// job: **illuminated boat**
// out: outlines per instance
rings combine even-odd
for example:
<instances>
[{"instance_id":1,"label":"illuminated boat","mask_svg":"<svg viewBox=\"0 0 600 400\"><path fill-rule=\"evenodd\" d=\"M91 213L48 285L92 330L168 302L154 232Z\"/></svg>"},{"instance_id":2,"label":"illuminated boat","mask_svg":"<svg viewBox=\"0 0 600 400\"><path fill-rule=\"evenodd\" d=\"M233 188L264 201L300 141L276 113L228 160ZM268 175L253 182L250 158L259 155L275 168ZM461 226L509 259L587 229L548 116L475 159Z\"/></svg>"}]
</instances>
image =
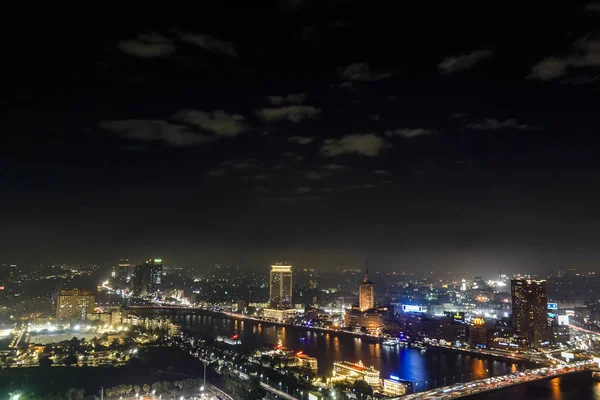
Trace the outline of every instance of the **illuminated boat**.
<instances>
[{"instance_id":1,"label":"illuminated boat","mask_svg":"<svg viewBox=\"0 0 600 400\"><path fill-rule=\"evenodd\" d=\"M399 344L399 340L395 338L390 338L392 339L386 339L382 341L382 345L387 346L393 347L398 345Z\"/></svg>"}]
</instances>

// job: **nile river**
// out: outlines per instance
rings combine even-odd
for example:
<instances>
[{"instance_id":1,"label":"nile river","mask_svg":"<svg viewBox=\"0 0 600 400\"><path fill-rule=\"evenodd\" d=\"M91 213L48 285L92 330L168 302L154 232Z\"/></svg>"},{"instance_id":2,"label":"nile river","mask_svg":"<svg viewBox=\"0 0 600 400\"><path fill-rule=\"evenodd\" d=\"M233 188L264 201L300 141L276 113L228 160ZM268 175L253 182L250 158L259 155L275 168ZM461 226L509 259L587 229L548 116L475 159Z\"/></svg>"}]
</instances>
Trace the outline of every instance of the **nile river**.
<instances>
[{"instance_id":1,"label":"nile river","mask_svg":"<svg viewBox=\"0 0 600 400\"><path fill-rule=\"evenodd\" d=\"M330 375L333 368L333 362L338 360L359 361L380 371L383 378L393 375L414 382L418 391L456 382L496 375L504 375L519 369L527 369L526 365L475 357L458 353L429 350L424 353L417 349L385 346L375 343L371 343L349 335L309 331L293 327L274 326L253 321L234 320L218 316L196 313L190 314L172 315L173 320L190 327L196 334L214 339L218 335L228 335L239 334L245 348L258 348L270 344L274 345L280 340L285 347L304 353L317 359L319 364L319 374ZM586 376L570 376L532 383L470 397L474 400L504 400L508 398L515 399L548 400L600 400L600 383L593 381Z\"/></svg>"}]
</instances>

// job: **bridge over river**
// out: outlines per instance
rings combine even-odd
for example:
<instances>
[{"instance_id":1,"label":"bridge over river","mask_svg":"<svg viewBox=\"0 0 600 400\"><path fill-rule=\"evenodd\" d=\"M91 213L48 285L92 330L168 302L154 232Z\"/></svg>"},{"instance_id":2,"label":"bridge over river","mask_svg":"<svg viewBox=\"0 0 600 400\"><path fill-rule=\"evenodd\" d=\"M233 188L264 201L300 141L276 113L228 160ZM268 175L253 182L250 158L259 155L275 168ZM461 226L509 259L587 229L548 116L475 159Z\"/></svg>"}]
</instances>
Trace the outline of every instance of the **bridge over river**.
<instances>
[{"instance_id":1,"label":"bridge over river","mask_svg":"<svg viewBox=\"0 0 600 400\"><path fill-rule=\"evenodd\" d=\"M508 375L487 378L469 382L459 383L449 386L443 387L399 397L394 397L388 400L402 399L403 400L445 400L470 396L522 384L553 378L570 374L581 373L587 371L591 368L596 367L597 363L587 361L574 364L564 365L519 371Z\"/></svg>"}]
</instances>

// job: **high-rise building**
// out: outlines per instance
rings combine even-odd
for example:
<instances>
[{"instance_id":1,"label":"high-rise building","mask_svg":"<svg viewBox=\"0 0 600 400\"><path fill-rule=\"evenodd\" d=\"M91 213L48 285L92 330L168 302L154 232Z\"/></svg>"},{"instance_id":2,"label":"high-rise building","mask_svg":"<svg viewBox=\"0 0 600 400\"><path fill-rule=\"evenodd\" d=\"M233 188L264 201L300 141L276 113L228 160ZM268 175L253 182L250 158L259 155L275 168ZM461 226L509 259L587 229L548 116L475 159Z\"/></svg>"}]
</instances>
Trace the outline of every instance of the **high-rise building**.
<instances>
[{"instance_id":1,"label":"high-rise building","mask_svg":"<svg viewBox=\"0 0 600 400\"><path fill-rule=\"evenodd\" d=\"M83 320L87 319L87 316L93 313L95 305L95 297L93 293L85 290L74 289L72 290L63 290L58 294L57 302L56 317L60 319Z\"/></svg>"},{"instance_id":2,"label":"high-rise building","mask_svg":"<svg viewBox=\"0 0 600 400\"><path fill-rule=\"evenodd\" d=\"M375 308L375 301L374 288L373 283L369 281L369 276L368 265L365 270L365 273L363 281L359 287L359 307L360 311L364 311L369 310Z\"/></svg>"},{"instance_id":3,"label":"high-rise building","mask_svg":"<svg viewBox=\"0 0 600 400\"><path fill-rule=\"evenodd\" d=\"M276 263L271 265L270 278L270 298L271 308L290 308L292 305L292 266L285 263Z\"/></svg>"},{"instance_id":4,"label":"high-rise building","mask_svg":"<svg viewBox=\"0 0 600 400\"><path fill-rule=\"evenodd\" d=\"M127 280L132 272L133 266L130 261L129 259L123 258L125 259L120 259L119 263L116 268L116 278L120 280Z\"/></svg>"},{"instance_id":5,"label":"high-rise building","mask_svg":"<svg viewBox=\"0 0 600 400\"><path fill-rule=\"evenodd\" d=\"M515 332L523 336L527 340L529 348L539 348L541 344L549 340L551 335L548 323L547 308L547 292L545 280L518 279L511 280L512 310L513 325Z\"/></svg>"},{"instance_id":6,"label":"high-rise building","mask_svg":"<svg viewBox=\"0 0 600 400\"><path fill-rule=\"evenodd\" d=\"M132 281L132 288L134 295L146 295L150 293L154 293L160 290L162 286L162 278L163 268L162 259L153 258L140 265L136 266L134 272Z\"/></svg>"},{"instance_id":7,"label":"high-rise building","mask_svg":"<svg viewBox=\"0 0 600 400\"><path fill-rule=\"evenodd\" d=\"M8 270L8 281L9 283L13 283L18 282L19 278L19 270L17 265L9 265Z\"/></svg>"},{"instance_id":8,"label":"high-rise building","mask_svg":"<svg viewBox=\"0 0 600 400\"><path fill-rule=\"evenodd\" d=\"M478 317L472 319L468 329L469 343L471 347L483 348L487 347L487 331L485 325L485 319Z\"/></svg>"}]
</instances>

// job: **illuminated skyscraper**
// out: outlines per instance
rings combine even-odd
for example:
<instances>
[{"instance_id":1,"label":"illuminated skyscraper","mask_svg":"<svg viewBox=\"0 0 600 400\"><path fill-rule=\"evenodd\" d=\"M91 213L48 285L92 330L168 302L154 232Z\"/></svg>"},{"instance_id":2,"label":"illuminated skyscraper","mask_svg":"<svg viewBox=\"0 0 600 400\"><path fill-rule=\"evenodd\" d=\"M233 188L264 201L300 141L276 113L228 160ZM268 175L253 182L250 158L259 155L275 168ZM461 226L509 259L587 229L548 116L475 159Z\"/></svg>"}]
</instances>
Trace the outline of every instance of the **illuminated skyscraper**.
<instances>
[{"instance_id":1,"label":"illuminated skyscraper","mask_svg":"<svg viewBox=\"0 0 600 400\"><path fill-rule=\"evenodd\" d=\"M292 266L284 263L277 263L272 265L271 264L270 279L270 298L271 308L290 308L292 305Z\"/></svg>"},{"instance_id":2,"label":"illuminated skyscraper","mask_svg":"<svg viewBox=\"0 0 600 400\"><path fill-rule=\"evenodd\" d=\"M548 323L547 310L547 293L545 280L517 279L512 279L511 284L513 319L513 326L516 333L520 334L527 339L530 348L539 348L543 342L549 341L550 335L550 331Z\"/></svg>"},{"instance_id":3,"label":"illuminated skyscraper","mask_svg":"<svg viewBox=\"0 0 600 400\"><path fill-rule=\"evenodd\" d=\"M372 309L375 307L375 303L374 288L373 283L369 281L369 276L368 265L365 270L365 273L363 281L359 287L359 307L360 311L364 311Z\"/></svg>"},{"instance_id":4,"label":"illuminated skyscraper","mask_svg":"<svg viewBox=\"0 0 600 400\"><path fill-rule=\"evenodd\" d=\"M163 268L162 259L154 258L145 262L144 264L136 266L132 282L132 288L135 295L145 295L150 293L154 293L160 290L162 286L162 278Z\"/></svg>"},{"instance_id":5,"label":"illuminated skyscraper","mask_svg":"<svg viewBox=\"0 0 600 400\"><path fill-rule=\"evenodd\" d=\"M132 273L133 265L131 264L129 259L120 259L119 263L116 268L116 274L115 274L117 279L125 280L129 280L129 275Z\"/></svg>"}]
</instances>

